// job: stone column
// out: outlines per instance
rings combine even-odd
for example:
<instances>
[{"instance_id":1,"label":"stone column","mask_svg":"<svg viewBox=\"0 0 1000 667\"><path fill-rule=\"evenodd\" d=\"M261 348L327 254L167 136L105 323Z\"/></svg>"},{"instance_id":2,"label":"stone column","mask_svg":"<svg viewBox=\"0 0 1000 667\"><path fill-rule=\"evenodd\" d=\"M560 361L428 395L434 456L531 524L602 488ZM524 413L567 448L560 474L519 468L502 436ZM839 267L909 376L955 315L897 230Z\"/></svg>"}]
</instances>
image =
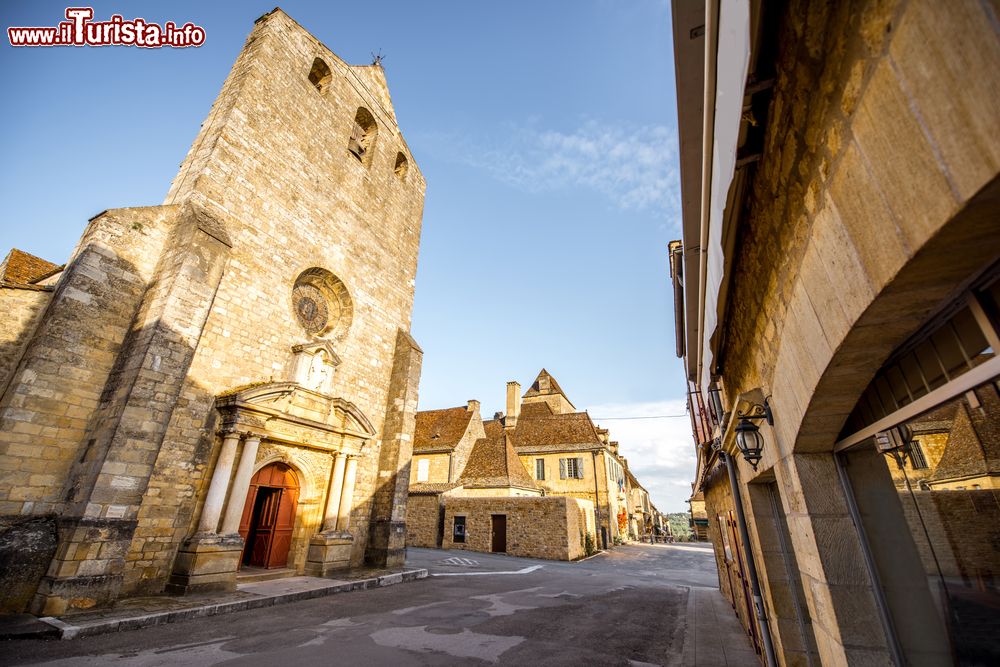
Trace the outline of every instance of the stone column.
<instances>
[{"instance_id":1,"label":"stone column","mask_svg":"<svg viewBox=\"0 0 1000 667\"><path fill-rule=\"evenodd\" d=\"M175 559L174 568L166 587L167 592L173 594L198 593L235 590L237 574L244 545L238 530L261 438L252 434L246 436L236 474L228 493L228 501L221 528L216 531L236 453L236 446L240 436L236 433L229 433L225 437L211 482L197 532L182 544Z\"/></svg>"},{"instance_id":2,"label":"stone column","mask_svg":"<svg viewBox=\"0 0 1000 667\"><path fill-rule=\"evenodd\" d=\"M261 437L254 435L248 435L245 440L243 450L234 480L229 494L229 498L220 533L226 535L238 533L247 494L252 476Z\"/></svg>"},{"instance_id":3,"label":"stone column","mask_svg":"<svg viewBox=\"0 0 1000 667\"><path fill-rule=\"evenodd\" d=\"M198 526L197 533L217 533L219 522L222 512L236 455L237 445L240 439L240 433L232 432L224 435L221 449L210 484Z\"/></svg>"},{"instance_id":4,"label":"stone column","mask_svg":"<svg viewBox=\"0 0 1000 667\"><path fill-rule=\"evenodd\" d=\"M306 574L321 577L349 567L351 553L353 546L353 536L347 532L355 482L357 461L356 457L339 452L335 457L322 532L313 536L310 541L305 569Z\"/></svg>"},{"instance_id":5,"label":"stone column","mask_svg":"<svg viewBox=\"0 0 1000 667\"><path fill-rule=\"evenodd\" d=\"M350 517L352 506L354 489L356 478L357 460L357 456L349 456L347 461L342 493L337 521L337 530L342 531L347 531L350 526Z\"/></svg>"},{"instance_id":6,"label":"stone column","mask_svg":"<svg viewBox=\"0 0 1000 667\"><path fill-rule=\"evenodd\" d=\"M336 530L342 493L344 486L345 467L347 455L341 452L335 453L335 462L333 468L330 487L323 524L322 528L324 532Z\"/></svg>"}]
</instances>

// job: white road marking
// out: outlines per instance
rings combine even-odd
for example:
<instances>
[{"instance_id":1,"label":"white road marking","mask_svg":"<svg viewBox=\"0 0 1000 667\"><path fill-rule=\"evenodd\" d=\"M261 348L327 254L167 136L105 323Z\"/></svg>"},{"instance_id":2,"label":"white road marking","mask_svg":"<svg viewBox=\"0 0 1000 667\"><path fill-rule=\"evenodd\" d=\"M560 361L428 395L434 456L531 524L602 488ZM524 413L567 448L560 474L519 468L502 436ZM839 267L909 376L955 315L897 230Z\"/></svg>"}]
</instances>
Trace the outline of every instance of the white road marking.
<instances>
[{"instance_id":1,"label":"white road marking","mask_svg":"<svg viewBox=\"0 0 1000 667\"><path fill-rule=\"evenodd\" d=\"M442 564L464 567L475 567L479 565L478 561L472 559L459 557L452 557L438 562Z\"/></svg>"},{"instance_id":2,"label":"white road marking","mask_svg":"<svg viewBox=\"0 0 1000 667\"><path fill-rule=\"evenodd\" d=\"M480 572L466 572L444 573L433 573L429 576L439 577L440 576L477 576L500 575L513 575L526 574L535 571L545 566L542 565L534 565L515 571L502 571Z\"/></svg>"},{"instance_id":3,"label":"white road marking","mask_svg":"<svg viewBox=\"0 0 1000 667\"><path fill-rule=\"evenodd\" d=\"M410 613L414 611L428 608L448 603L445 601L441 601L422 605L408 607L399 609L392 611L393 615L404 615Z\"/></svg>"}]
</instances>

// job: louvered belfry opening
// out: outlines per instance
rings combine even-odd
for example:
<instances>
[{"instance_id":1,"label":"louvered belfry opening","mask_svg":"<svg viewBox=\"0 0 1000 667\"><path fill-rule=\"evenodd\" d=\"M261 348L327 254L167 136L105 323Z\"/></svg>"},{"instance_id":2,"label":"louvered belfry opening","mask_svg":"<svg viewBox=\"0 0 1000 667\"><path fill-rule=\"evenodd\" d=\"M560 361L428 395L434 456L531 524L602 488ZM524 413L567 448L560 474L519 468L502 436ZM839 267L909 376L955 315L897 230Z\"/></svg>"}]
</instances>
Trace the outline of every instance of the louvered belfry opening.
<instances>
[{"instance_id":1,"label":"louvered belfry opening","mask_svg":"<svg viewBox=\"0 0 1000 667\"><path fill-rule=\"evenodd\" d=\"M332 73L328 65L321 58L315 58L308 76L308 79L319 92L323 92L328 86L332 79Z\"/></svg>"},{"instance_id":2,"label":"louvered belfry opening","mask_svg":"<svg viewBox=\"0 0 1000 667\"><path fill-rule=\"evenodd\" d=\"M373 151L378 128L374 118L366 108L360 107L356 114L351 136L348 145L348 149L358 160L367 165L370 161L370 156Z\"/></svg>"}]
</instances>

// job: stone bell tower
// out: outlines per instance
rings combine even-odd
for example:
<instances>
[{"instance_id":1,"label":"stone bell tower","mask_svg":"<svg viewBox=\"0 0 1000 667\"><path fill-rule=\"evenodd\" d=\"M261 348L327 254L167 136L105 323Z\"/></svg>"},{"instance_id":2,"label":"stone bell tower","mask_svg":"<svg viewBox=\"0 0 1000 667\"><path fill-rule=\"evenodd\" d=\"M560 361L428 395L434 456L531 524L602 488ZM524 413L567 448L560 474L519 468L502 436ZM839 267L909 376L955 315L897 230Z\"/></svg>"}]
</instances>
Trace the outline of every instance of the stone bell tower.
<instances>
[{"instance_id":1,"label":"stone bell tower","mask_svg":"<svg viewBox=\"0 0 1000 667\"><path fill-rule=\"evenodd\" d=\"M421 353L409 334L425 183L400 132L381 65L349 66L279 8L258 19L161 206L109 210L90 221L0 397L0 442L7 444L3 470L15 472L0 479L0 507L14 515L50 516L59 540L30 608L46 615L107 603L122 595L177 591L233 588L238 569L251 566L315 572L399 558ZM49 461L46 479L29 489L13 478L41 455Z\"/></svg>"}]
</instances>

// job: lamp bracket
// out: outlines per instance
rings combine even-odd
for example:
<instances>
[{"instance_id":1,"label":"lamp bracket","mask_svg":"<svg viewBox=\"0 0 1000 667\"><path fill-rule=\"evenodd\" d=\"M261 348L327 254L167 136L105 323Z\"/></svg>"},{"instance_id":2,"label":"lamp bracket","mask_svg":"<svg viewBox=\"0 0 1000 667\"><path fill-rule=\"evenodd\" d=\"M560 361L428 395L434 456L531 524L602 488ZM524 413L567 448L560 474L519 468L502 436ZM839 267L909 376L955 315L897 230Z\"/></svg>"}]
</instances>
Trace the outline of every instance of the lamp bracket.
<instances>
[{"instance_id":1,"label":"lamp bracket","mask_svg":"<svg viewBox=\"0 0 1000 667\"><path fill-rule=\"evenodd\" d=\"M770 397L766 397L762 404L752 403L747 411L737 411L737 418L755 421L763 419L767 421L768 425L773 426L773 414L769 402Z\"/></svg>"}]
</instances>

